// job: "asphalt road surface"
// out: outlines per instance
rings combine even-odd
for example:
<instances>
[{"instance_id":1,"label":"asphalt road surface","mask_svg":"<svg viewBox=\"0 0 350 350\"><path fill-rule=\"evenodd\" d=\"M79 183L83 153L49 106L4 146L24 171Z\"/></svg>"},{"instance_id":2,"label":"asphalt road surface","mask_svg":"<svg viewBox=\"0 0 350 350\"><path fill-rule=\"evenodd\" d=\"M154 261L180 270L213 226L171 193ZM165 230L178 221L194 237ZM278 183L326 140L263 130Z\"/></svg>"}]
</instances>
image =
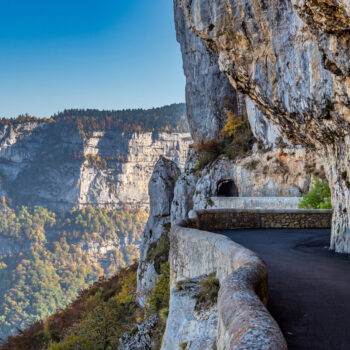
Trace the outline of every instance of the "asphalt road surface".
<instances>
[{"instance_id":1,"label":"asphalt road surface","mask_svg":"<svg viewBox=\"0 0 350 350\"><path fill-rule=\"evenodd\" d=\"M256 252L267 263L269 274L269 300L268 309L281 327L287 341L290 350L299 349L326 350L350 350L350 255L337 254L328 250L330 230L316 230L312 229L302 230L275 230L243 230L218 232L229 237L238 243Z\"/></svg>"}]
</instances>

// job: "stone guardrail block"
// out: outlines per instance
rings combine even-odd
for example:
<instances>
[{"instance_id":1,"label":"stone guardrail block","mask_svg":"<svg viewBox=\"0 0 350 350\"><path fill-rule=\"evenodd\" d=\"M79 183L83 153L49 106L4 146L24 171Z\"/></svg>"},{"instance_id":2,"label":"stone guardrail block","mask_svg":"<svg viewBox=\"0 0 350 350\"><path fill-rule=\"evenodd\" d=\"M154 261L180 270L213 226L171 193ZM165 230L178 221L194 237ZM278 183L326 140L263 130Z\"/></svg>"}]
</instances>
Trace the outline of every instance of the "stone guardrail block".
<instances>
[{"instance_id":1,"label":"stone guardrail block","mask_svg":"<svg viewBox=\"0 0 350 350\"><path fill-rule=\"evenodd\" d=\"M291 228L295 229L306 228L331 228L332 214L332 210L311 210L289 209L282 209L278 210L274 209L210 209L206 210L200 210L196 212L197 217L196 228L214 231L233 229L250 229Z\"/></svg>"},{"instance_id":2,"label":"stone guardrail block","mask_svg":"<svg viewBox=\"0 0 350 350\"><path fill-rule=\"evenodd\" d=\"M279 327L265 307L267 302L268 290L267 286L268 280L268 273L265 263L253 252L234 242L225 236L188 227L195 226L194 220L180 223L172 228L171 233L170 263L171 269L171 288L175 287L177 282L216 272L217 277L220 281L220 289L218 299L218 332L217 345L219 350L236 350L240 349L253 350L287 350L287 345Z\"/></svg>"}]
</instances>

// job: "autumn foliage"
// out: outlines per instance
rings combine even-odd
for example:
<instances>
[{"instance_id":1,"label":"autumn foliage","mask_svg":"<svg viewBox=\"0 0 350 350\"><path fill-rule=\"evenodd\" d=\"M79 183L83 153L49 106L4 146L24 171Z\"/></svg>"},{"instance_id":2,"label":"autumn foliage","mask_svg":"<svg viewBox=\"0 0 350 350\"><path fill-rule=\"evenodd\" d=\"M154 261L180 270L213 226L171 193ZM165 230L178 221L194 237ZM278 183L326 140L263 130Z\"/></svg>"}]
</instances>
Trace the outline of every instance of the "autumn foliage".
<instances>
[{"instance_id":1,"label":"autumn foliage","mask_svg":"<svg viewBox=\"0 0 350 350\"><path fill-rule=\"evenodd\" d=\"M40 350L47 349L51 350L74 349L98 350L116 348L119 338L142 318L142 313L135 301L137 264L131 266L122 270L109 280L102 278L91 287L81 292L76 300L63 310L60 310L45 321L36 322L23 331L19 331L18 335L9 337L6 343L1 346L0 350Z\"/></svg>"},{"instance_id":2,"label":"autumn foliage","mask_svg":"<svg viewBox=\"0 0 350 350\"><path fill-rule=\"evenodd\" d=\"M248 154L251 150L255 139L253 135L247 118L243 116L238 116L229 110L227 113L227 120L225 125L221 131L221 138L198 142L196 146L197 162L195 167L195 171L199 171L203 169L208 165L212 163L221 156L227 157L231 160L235 160Z\"/></svg>"},{"instance_id":3,"label":"autumn foliage","mask_svg":"<svg viewBox=\"0 0 350 350\"><path fill-rule=\"evenodd\" d=\"M23 206L11 207L3 197L0 206L0 236L13 244L23 247L21 253L0 257L0 338L12 333L17 327L22 328L53 313L59 308L63 308L77 296L80 290L88 287L102 275L111 276L124 267L131 264L139 257L138 245L142 231L147 220L148 212L140 209L133 210L126 207L116 210L89 207L81 209L74 209L69 212L56 212L40 207L29 207ZM120 249L116 248L109 251L104 260L103 266L91 256L82 250L80 244L92 242L97 243L110 242L120 243ZM125 245L125 240L131 243Z\"/></svg>"},{"instance_id":4,"label":"autumn foliage","mask_svg":"<svg viewBox=\"0 0 350 350\"><path fill-rule=\"evenodd\" d=\"M221 132L222 136L227 137L234 137L239 129L241 127L245 124L242 118L239 117L229 110L227 113L227 121L224 127Z\"/></svg>"}]
</instances>

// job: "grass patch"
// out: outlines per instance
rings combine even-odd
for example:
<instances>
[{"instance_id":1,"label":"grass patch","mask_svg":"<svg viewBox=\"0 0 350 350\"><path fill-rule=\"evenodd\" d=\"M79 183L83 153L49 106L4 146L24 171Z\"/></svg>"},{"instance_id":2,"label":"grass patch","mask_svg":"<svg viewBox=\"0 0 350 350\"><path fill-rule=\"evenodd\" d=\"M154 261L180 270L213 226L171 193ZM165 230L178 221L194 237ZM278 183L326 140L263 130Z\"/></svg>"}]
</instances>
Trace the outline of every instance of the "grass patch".
<instances>
[{"instance_id":1,"label":"grass patch","mask_svg":"<svg viewBox=\"0 0 350 350\"><path fill-rule=\"evenodd\" d=\"M196 294L197 299L196 310L199 310L206 309L217 303L218 294L220 287L220 283L218 278L216 278L216 274L214 273L209 274L206 278L199 282L199 291L197 295Z\"/></svg>"},{"instance_id":2,"label":"grass patch","mask_svg":"<svg viewBox=\"0 0 350 350\"><path fill-rule=\"evenodd\" d=\"M211 198L207 198L206 202L207 206L212 207L216 204L214 202Z\"/></svg>"},{"instance_id":3,"label":"grass patch","mask_svg":"<svg viewBox=\"0 0 350 350\"><path fill-rule=\"evenodd\" d=\"M255 170L257 167L259 163L259 162L255 160L252 160L250 161L246 164L243 166L247 169L251 171Z\"/></svg>"},{"instance_id":4,"label":"grass patch","mask_svg":"<svg viewBox=\"0 0 350 350\"><path fill-rule=\"evenodd\" d=\"M169 307L170 291L170 266L168 261L161 266L161 274L150 296L148 297L147 302L152 311L159 312L162 310L163 317L165 314L165 309Z\"/></svg>"}]
</instances>

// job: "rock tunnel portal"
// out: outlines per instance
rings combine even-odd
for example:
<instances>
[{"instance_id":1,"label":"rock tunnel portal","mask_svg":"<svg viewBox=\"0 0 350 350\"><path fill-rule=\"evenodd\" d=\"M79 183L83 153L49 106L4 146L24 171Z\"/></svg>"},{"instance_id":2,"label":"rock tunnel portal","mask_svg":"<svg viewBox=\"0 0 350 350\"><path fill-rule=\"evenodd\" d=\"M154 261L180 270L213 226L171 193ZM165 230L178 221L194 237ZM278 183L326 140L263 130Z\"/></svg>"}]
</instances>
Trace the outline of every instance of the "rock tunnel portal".
<instances>
[{"instance_id":1,"label":"rock tunnel portal","mask_svg":"<svg viewBox=\"0 0 350 350\"><path fill-rule=\"evenodd\" d=\"M220 181L219 181L217 185L217 189L216 194L218 197L237 197L239 196L238 189L235 184L233 180L229 179L224 179Z\"/></svg>"}]
</instances>

